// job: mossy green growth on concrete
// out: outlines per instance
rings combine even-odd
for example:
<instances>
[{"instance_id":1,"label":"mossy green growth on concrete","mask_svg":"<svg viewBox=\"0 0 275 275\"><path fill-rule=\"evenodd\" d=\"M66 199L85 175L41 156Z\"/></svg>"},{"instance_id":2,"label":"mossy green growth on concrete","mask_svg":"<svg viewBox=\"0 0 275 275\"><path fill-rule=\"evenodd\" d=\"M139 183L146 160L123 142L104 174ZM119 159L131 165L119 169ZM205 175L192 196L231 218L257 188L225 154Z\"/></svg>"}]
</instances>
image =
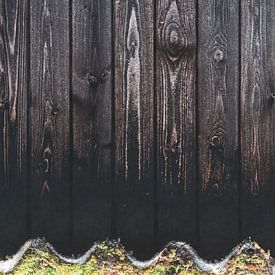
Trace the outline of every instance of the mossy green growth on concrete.
<instances>
[{"instance_id":1,"label":"mossy green growth on concrete","mask_svg":"<svg viewBox=\"0 0 275 275\"><path fill-rule=\"evenodd\" d=\"M135 262L127 253L122 245L116 241L106 241L95 244L84 260L79 263L71 259L63 257L57 254L51 246L45 242L32 242L17 265L8 274L26 275L31 274L49 275L54 274L70 274L74 275L87 274L150 274L155 275L178 274L198 275L207 274L237 274L241 275L246 274L272 274L271 258L269 254L262 250L256 243L252 242L244 245L240 245L222 262L211 265L198 257L193 250L187 246L173 242L169 244L154 258L150 262L140 265L140 262Z\"/></svg>"},{"instance_id":2,"label":"mossy green growth on concrete","mask_svg":"<svg viewBox=\"0 0 275 275\"><path fill-rule=\"evenodd\" d=\"M238 253L231 258L226 267L226 274L231 275L237 274L241 275L246 274L273 274L272 271L272 267L271 265L272 259L269 252L266 253L258 244L254 242L253 249L247 249Z\"/></svg>"},{"instance_id":3,"label":"mossy green growth on concrete","mask_svg":"<svg viewBox=\"0 0 275 275\"><path fill-rule=\"evenodd\" d=\"M94 246L93 252L85 263L81 264L69 263L61 259L45 245L31 246L26 252L14 270L8 273L9 274L23 275L32 274L47 275L56 274L129 274L199 274L206 274L199 271L198 267L193 263L191 257L187 257L186 259L179 258L176 254L177 253L175 248L168 247L164 249L155 263L145 268L141 268L137 267L128 259L127 254L123 246L117 242L105 241Z\"/></svg>"}]
</instances>

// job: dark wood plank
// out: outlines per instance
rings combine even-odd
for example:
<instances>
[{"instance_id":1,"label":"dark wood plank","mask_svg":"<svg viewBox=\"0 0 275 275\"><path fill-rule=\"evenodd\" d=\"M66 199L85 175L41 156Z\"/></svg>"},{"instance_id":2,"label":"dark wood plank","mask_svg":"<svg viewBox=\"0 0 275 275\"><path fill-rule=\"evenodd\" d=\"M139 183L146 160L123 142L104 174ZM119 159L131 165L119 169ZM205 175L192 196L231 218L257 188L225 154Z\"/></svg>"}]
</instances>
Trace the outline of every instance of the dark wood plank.
<instances>
[{"instance_id":1,"label":"dark wood plank","mask_svg":"<svg viewBox=\"0 0 275 275\"><path fill-rule=\"evenodd\" d=\"M1 0L0 3L0 199L1 203L0 220L0 255L2 256L15 253L17 249L21 246L28 236L27 211L28 206L27 193L27 93L28 89L27 80L27 28L28 8L27 1L22 0L14 1Z\"/></svg>"},{"instance_id":2,"label":"dark wood plank","mask_svg":"<svg viewBox=\"0 0 275 275\"><path fill-rule=\"evenodd\" d=\"M275 101L274 97L275 85L275 39L275 5L274 1L255 1L242 1L242 27L241 31L242 37L241 45L242 51L241 70L242 68L241 85L241 137L242 159L243 190L242 199L242 237L246 238L250 236L260 244L263 248L275 251L274 235L275 229L274 211L275 207L275 188L274 184L275 172L275 153L274 149L275 133L274 121L275 115Z\"/></svg>"},{"instance_id":3,"label":"dark wood plank","mask_svg":"<svg viewBox=\"0 0 275 275\"><path fill-rule=\"evenodd\" d=\"M112 200L111 149L112 105L112 0L74 0L72 8L73 14L72 18L73 30L72 34L73 48L72 52L73 78L72 82L73 98L73 138L74 142L73 157L73 201L74 233L74 252L82 252L90 248L93 242L111 237L111 204Z\"/></svg>"},{"instance_id":4,"label":"dark wood plank","mask_svg":"<svg viewBox=\"0 0 275 275\"><path fill-rule=\"evenodd\" d=\"M116 168L115 202L116 206L116 233L128 250L134 250L134 255L146 257L153 255L154 213L153 172L153 87L154 64L153 59L154 52L153 47L153 2L142 0L117 0L115 4L114 24L115 42L115 133L116 146L115 150Z\"/></svg>"},{"instance_id":5,"label":"dark wood plank","mask_svg":"<svg viewBox=\"0 0 275 275\"><path fill-rule=\"evenodd\" d=\"M196 235L196 209L195 152L196 140L195 135L196 131L195 118L196 94L195 90L196 68L196 8L194 0L180 1L172 0L159 0L157 4L156 15L157 19L156 26L157 44L156 61L156 88L157 110L157 189L157 248L172 240L189 242L194 248L197 244Z\"/></svg>"},{"instance_id":6,"label":"dark wood plank","mask_svg":"<svg viewBox=\"0 0 275 275\"><path fill-rule=\"evenodd\" d=\"M200 0L199 5L199 22L198 29L199 33L198 66L198 104L199 126L199 170L200 180L199 201L200 255L205 258L216 259L223 257L233 249L239 239L238 185L240 168L239 163L238 136L239 68L239 9L238 0L227 1L221 0Z\"/></svg>"},{"instance_id":7,"label":"dark wood plank","mask_svg":"<svg viewBox=\"0 0 275 275\"><path fill-rule=\"evenodd\" d=\"M44 237L49 241L60 251L66 253L70 250L71 242L71 215L70 211L71 207L70 194L71 187L70 180L70 154L69 115L70 104L69 89L69 0L31 0L30 20L31 26L30 42L31 56L30 62L32 75L31 80L31 147L32 158L31 165L32 172L31 177L31 191L32 231L33 237L39 236Z\"/></svg>"}]
</instances>

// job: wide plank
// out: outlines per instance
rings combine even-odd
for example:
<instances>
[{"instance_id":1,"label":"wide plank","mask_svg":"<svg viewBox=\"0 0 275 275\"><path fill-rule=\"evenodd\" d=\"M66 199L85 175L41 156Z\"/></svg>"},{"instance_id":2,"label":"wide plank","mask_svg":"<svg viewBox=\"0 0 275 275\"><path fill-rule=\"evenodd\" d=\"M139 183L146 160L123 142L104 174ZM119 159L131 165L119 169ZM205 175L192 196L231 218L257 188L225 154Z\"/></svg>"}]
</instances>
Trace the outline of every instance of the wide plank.
<instances>
[{"instance_id":1,"label":"wide plank","mask_svg":"<svg viewBox=\"0 0 275 275\"><path fill-rule=\"evenodd\" d=\"M157 40L156 51L156 103L157 107L156 122L156 152L157 160L156 175L157 179L156 186L157 203L156 214L156 227L157 248L159 249L170 241L184 241L197 248L197 219L196 172L196 116L195 111L196 101L196 4L194 0L181 1L177 0L159 0L156 6L156 36Z\"/></svg>"},{"instance_id":2,"label":"wide plank","mask_svg":"<svg viewBox=\"0 0 275 275\"><path fill-rule=\"evenodd\" d=\"M28 78L29 78L27 61L28 55L28 47L27 43L28 39L28 3L24 0L11 1L5 0L1 0L0 3L0 199L1 203L0 220L0 256L10 255L14 254L29 236L30 223L27 214L29 214L29 209L27 171L27 140L28 132L27 128L28 118L28 110L27 106L28 98Z\"/></svg>"},{"instance_id":3,"label":"wide plank","mask_svg":"<svg viewBox=\"0 0 275 275\"><path fill-rule=\"evenodd\" d=\"M199 255L208 259L220 259L230 252L239 240L239 187L240 173L238 137L239 101L239 9L238 0L225 1L221 0L214 1L208 0L199 0L198 5L198 16L199 20L198 29L199 34L198 61L198 131L199 195L199 224L200 244Z\"/></svg>"},{"instance_id":4,"label":"wide plank","mask_svg":"<svg viewBox=\"0 0 275 275\"><path fill-rule=\"evenodd\" d=\"M31 180L30 184L31 194L32 237L44 237L61 252L68 253L71 248L71 177L70 152L71 148L70 139L70 116L69 63L69 0L30 0L30 22L31 26L30 41L30 68L32 73L30 82L31 106L30 130L31 134Z\"/></svg>"},{"instance_id":5,"label":"wide plank","mask_svg":"<svg viewBox=\"0 0 275 275\"><path fill-rule=\"evenodd\" d=\"M265 249L271 249L274 254L275 248L274 238L275 226L274 214L275 204L275 187L274 183L275 175L275 129L274 125L275 111L275 38L275 5L274 1L267 1L254 0L254 1L242 1L242 18L241 33L242 37L241 44L242 53L241 64L241 128L242 168L243 181L242 186L242 238L246 238L251 237L255 240Z\"/></svg>"},{"instance_id":6,"label":"wide plank","mask_svg":"<svg viewBox=\"0 0 275 275\"><path fill-rule=\"evenodd\" d=\"M112 83L112 1L108 0L73 0L72 5L72 60L73 126L73 213L74 239L74 252L80 253L89 249L93 242L103 240L111 237L112 175L111 157L112 127L112 98L113 94Z\"/></svg>"},{"instance_id":7,"label":"wide plank","mask_svg":"<svg viewBox=\"0 0 275 275\"><path fill-rule=\"evenodd\" d=\"M154 195L153 172L153 152L154 144L153 140L154 84L154 50L153 43L154 39L153 30L153 2L144 0L119 0L114 2L114 23L115 43L114 47L115 57L114 61L115 71L115 147L115 157L116 183L114 187L115 221L116 236L120 237L127 250L133 250L135 256L147 258L153 255L154 249Z\"/></svg>"}]
</instances>

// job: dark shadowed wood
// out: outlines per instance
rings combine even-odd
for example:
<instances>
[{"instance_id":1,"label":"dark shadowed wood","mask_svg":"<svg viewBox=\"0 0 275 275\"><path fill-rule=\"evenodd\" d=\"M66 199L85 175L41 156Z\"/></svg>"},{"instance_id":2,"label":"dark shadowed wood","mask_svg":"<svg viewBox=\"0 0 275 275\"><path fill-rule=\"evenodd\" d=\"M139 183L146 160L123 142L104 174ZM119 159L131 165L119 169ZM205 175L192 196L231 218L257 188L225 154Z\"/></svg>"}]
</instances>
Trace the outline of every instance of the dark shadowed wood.
<instances>
[{"instance_id":1,"label":"dark shadowed wood","mask_svg":"<svg viewBox=\"0 0 275 275\"><path fill-rule=\"evenodd\" d=\"M239 169L238 136L238 105L239 83L239 43L238 39L239 33L239 9L238 0L227 1L223 0L200 0L199 5L199 23L198 28L199 34L198 67L198 104L199 126L199 140L198 144L199 156L199 174L200 178L199 197L199 212L200 244L199 255L205 258L217 259L226 255L237 244L239 231L238 192Z\"/></svg>"},{"instance_id":2,"label":"dark shadowed wood","mask_svg":"<svg viewBox=\"0 0 275 275\"><path fill-rule=\"evenodd\" d=\"M115 57L115 132L116 148L115 152L116 178L115 192L116 214L116 232L123 242L128 250L135 250L133 255L147 257L153 254L153 235L154 211L153 204L154 200L153 187L153 93L153 53L153 2L142 0L117 0L115 5Z\"/></svg>"},{"instance_id":3,"label":"dark shadowed wood","mask_svg":"<svg viewBox=\"0 0 275 275\"><path fill-rule=\"evenodd\" d=\"M242 1L242 55L241 66L242 70L241 83L241 137L242 159L243 190L242 203L242 237L246 238L250 236L266 249L271 249L274 254L275 246L274 240L275 224L274 216L275 202L275 148L274 150L275 132L274 122L275 114L275 101L274 97L275 85L275 18L275 5L274 1L264 1L254 0L254 1Z\"/></svg>"},{"instance_id":4,"label":"dark shadowed wood","mask_svg":"<svg viewBox=\"0 0 275 275\"><path fill-rule=\"evenodd\" d=\"M0 0L0 257L15 252L27 237L45 237L62 253L82 253L96 241L116 237L139 258L148 258L171 240L189 242L203 258L217 259L226 255L239 240L250 236L266 249L275 250L275 44L275 1L269 0L60 0Z\"/></svg>"},{"instance_id":5,"label":"dark shadowed wood","mask_svg":"<svg viewBox=\"0 0 275 275\"><path fill-rule=\"evenodd\" d=\"M157 211L157 243L158 249L169 241L173 240L190 242L196 248L196 215L195 146L196 142L195 135L195 83L196 69L195 65L196 43L196 9L194 0L180 1L174 1L163 0L157 1L156 22L157 47L156 60L156 88L157 110Z\"/></svg>"},{"instance_id":6,"label":"dark shadowed wood","mask_svg":"<svg viewBox=\"0 0 275 275\"><path fill-rule=\"evenodd\" d=\"M112 0L74 0L72 8L73 31L72 36L73 43L72 56L72 66L73 80L72 84L73 94L73 138L74 142L73 159L73 196L74 252L83 252L91 247L93 242L106 239L111 233L111 213L112 191L111 182L112 178L111 171L111 143L112 87L112 43L111 25L112 17Z\"/></svg>"},{"instance_id":7,"label":"dark shadowed wood","mask_svg":"<svg viewBox=\"0 0 275 275\"><path fill-rule=\"evenodd\" d=\"M28 206L27 194L27 109L27 30L28 8L27 1L22 0L14 1L1 0L0 3L0 199L1 203L0 220L0 237L1 257L8 254L11 255L19 248L28 236L27 227L27 204Z\"/></svg>"},{"instance_id":8,"label":"dark shadowed wood","mask_svg":"<svg viewBox=\"0 0 275 275\"><path fill-rule=\"evenodd\" d=\"M30 36L31 42L31 69L32 74L31 81L31 145L32 161L31 166L32 172L31 181L32 225L33 237L39 236L44 237L54 245L59 251L68 252L71 244L70 223L71 212L70 211L70 165L69 110L70 105L69 98L69 0L30 0L31 8L30 14L31 32Z\"/></svg>"}]
</instances>

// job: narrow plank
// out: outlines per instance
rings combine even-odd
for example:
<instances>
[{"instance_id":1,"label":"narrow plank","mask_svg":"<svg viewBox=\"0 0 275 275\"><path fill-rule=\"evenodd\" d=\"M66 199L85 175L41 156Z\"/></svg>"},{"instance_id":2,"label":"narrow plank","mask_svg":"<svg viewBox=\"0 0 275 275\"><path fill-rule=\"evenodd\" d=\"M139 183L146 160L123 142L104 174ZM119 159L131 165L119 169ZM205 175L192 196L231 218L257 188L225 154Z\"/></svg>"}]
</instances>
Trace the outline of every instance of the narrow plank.
<instances>
[{"instance_id":1,"label":"narrow plank","mask_svg":"<svg viewBox=\"0 0 275 275\"><path fill-rule=\"evenodd\" d=\"M27 1L22 0L14 1L1 0L0 3L0 199L2 207L0 213L0 256L9 255L13 254L29 236L27 220L27 210L28 206L27 195L27 94L27 25L28 10Z\"/></svg>"},{"instance_id":2,"label":"narrow plank","mask_svg":"<svg viewBox=\"0 0 275 275\"><path fill-rule=\"evenodd\" d=\"M73 157L73 196L74 252L83 252L90 248L93 242L111 237L111 204L112 200L111 149L112 107L112 0L73 0L72 13L72 23L73 27L72 38L73 43L72 56L72 69L73 77L72 81L73 101L73 138L74 142Z\"/></svg>"},{"instance_id":3,"label":"narrow plank","mask_svg":"<svg viewBox=\"0 0 275 275\"><path fill-rule=\"evenodd\" d=\"M126 1L117 0L114 8L115 46L115 137L116 145L115 152L116 174L116 183L114 192L116 208L116 233L128 250L133 250L136 257L147 257L153 255L154 213L153 172L153 82L154 69L153 57L154 53L153 44L153 1L133 0Z\"/></svg>"},{"instance_id":4,"label":"narrow plank","mask_svg":"<svg viewBox=\"0 0 275 275\"><path fill-rule=\"evenodd\" d=\"M32 237L44 237L49 241L60 251L66 253L70 251L71 241L70 227L71 223L70 202L70 163L69 110L70 103L69 98L69 0L30 0L30 19L31 27L30 42L31 58L30 63L32 75L31 80L31 139L31 151L32 155L31 164L31 201L32 223Z\"/></svg>"},{"instance_id":5,"label":"narrow plank","mask_svg":"<svg viewBox=\"0 0 275 275\"><path fill-rule=\"evenodd\" d=\"M203 258L217 259L225 256L237 243L239 239L238 186L240 168L239 163L238 130L239 64L239 9L238 0L225 1L221 0L200 0L198 7L199 23L198 27L200 44L198 50L198 101L199 139L198 143L199 149L199 210L200 246L199 253Z\"/></svg>"},{"instance_id":6,"label":"narrow plank","mask_svg":"<svg viewBox=\"0 0 275 275\"><path fill-rule=\"evenodd\" d=\"M157 188L157 245L158 249L170 240L189 242L193 247L197 248L196 229L197 223L196 210L196 191L195 170L196 122L195 112L196 100L195 82L196 78L196 8L194 0L180 1L172 0L159 0L157 4L156 15L157 19L156 26L157 44L156 61L156 88L157 110Z\"/></svg>"},{"instance_id":7,"label":"narrow plank","mask_svg":"<svg viewBox=\"0 0 275 275\"><path fill-rule=\"evenodd\" d=\"M275 82L275 65L274 61L275 55L275 5L274 1L265 1L253 0L253 1L242 1L242 22L241 29L242 39L241 43L242 52L241 67L242 71L241 80L241 128L242 168L243 181L242 206L242 237L246 238L250 236L255 240L259 242L261 246L274 252L275 248L274 238L275 224L274 218L275 200L274 201L275 191L274 181L275 175L275 153L274 149L275 133L274 123L275 113L275 102L274 98Z\"/></svg>"}]
</instances>

